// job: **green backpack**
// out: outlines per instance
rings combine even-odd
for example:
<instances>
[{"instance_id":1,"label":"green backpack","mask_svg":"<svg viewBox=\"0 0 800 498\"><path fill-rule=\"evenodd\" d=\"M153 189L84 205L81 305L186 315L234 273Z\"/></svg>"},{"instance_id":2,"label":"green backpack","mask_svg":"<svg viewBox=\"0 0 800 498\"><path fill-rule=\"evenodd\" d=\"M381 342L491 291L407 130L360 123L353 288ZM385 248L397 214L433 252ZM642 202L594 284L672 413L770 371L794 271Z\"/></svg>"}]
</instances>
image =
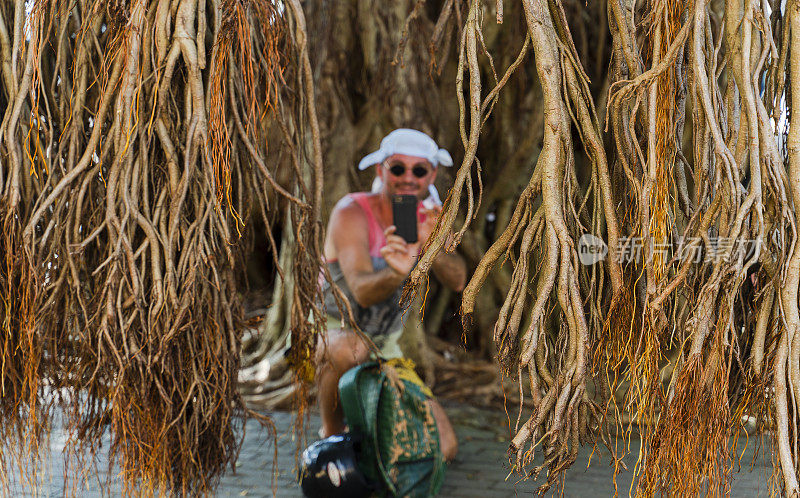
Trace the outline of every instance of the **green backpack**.
<instances>
[{"instance_id":1,"label":"green backpack","mask_svg":"<svg viewBox=\"0 0 800 498\"><path fill-rule=\"evenodd\" d=\"M357 456L358 464L367 479L379 485L377 496L416 497L434 496L438 492L443 482L445 466L439 445L439 435L435 420L423 394L418 386L411 382L388 376L379 363L369 362L355 367L344 374L339 381L339 392L344 414L351 433L362 440Z\"/></svg>"}]
</instances>

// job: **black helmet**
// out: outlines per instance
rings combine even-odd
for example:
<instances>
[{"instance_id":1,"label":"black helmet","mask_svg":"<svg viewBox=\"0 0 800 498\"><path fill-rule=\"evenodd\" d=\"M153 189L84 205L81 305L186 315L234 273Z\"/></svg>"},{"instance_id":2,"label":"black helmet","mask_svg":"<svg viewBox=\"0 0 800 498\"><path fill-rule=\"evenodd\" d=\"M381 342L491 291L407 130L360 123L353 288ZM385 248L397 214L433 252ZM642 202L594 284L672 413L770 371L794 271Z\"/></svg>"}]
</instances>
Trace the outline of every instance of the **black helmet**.
<instances>
[{"instance_id":1,"label":"black helmet","mask_svg":"<svg viewBox=\"0 0 800 498\"><path fill-rule=\"evenodd\" d=\"M372 493L373 489L367 482L363 474L357 465L353 439L350 434L345 433L332 436L313 443L302 452L299 479L304 496L311 498L352 498L367 497Z\"/></svg>"}]
</instances>

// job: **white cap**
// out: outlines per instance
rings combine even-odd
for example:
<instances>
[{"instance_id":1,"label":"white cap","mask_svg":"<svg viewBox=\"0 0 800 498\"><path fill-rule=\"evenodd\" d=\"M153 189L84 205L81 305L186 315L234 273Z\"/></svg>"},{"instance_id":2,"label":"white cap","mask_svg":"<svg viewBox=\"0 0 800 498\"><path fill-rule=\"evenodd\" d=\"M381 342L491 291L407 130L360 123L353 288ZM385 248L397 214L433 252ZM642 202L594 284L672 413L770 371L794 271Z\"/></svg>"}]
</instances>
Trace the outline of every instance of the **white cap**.
<instances>
[{"instance_id":1,"label":"white cap","mask_svg":"<svg viewBox=\"0 0 800 498\"><path fill-rule=\"evenodd\" d=\"M434 140L426 134L417 130L402 128L393 131L382 139L380 149L367 155L359 162L358 169L363 170L383 161L394 154L400 154L424 158L430 162L432 166L437 167L438 165L453 166L453 161L449 153L444 149L440 149Z\"/></svg>"}]
</instances>

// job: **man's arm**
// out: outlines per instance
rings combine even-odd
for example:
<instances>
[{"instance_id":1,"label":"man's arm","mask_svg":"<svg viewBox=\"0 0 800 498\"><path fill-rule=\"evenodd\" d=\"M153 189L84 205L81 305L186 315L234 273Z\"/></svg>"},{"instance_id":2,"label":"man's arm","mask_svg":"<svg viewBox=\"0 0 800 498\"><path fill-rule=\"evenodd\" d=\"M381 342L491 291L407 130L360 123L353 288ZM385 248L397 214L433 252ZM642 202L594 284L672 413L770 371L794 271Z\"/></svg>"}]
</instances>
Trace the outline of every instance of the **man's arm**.
<instances>
[{"instance_id":1,"label":"man's arm","mask_svg":"<svg viewBox=\"0 0 800 498\"><path fill-rule=\"evenodd\" d=\"M368 307L387 299L403 282L409 272L402 273L402 269L393 268L389 257L386 261L391 265L381 270L375 272L369 252L369 234L365 215L359 206L352 202L341 206L337 206L331 216L328 231L336 251L338 261L346 282L356 301L361 307ZM392 253L399 252L401 248L387 246Z\"/></svg>"},{"instance_id":2,"label":"man's arm","mask_svg":"<svg viewBox=\"0 0 800 498\"><path fill-rule=\"evenodd\" d=\"M465 288L467 272L466 264L463 258L456 253L449 253L441 252L432 263L431 269L439 281L448 288L456 292L460 292ZM424 211L426 216L425 220L420 226L420 239L423 246L435 228L441 213L441 207L437 207Z\"/></svg>"},{"instance_id":3,"label":"man's arm","mask_svg":"<svg viewBox=\"0 0 800 498\"><path fill-rule=\"evenodd\" d=\"M435 259L431 267L433 272L439 281L448 288L456 292L461 292L464 288L466 284L466 264L463 258L459 254L442 252Z\"/></svg>"}]
</instances>

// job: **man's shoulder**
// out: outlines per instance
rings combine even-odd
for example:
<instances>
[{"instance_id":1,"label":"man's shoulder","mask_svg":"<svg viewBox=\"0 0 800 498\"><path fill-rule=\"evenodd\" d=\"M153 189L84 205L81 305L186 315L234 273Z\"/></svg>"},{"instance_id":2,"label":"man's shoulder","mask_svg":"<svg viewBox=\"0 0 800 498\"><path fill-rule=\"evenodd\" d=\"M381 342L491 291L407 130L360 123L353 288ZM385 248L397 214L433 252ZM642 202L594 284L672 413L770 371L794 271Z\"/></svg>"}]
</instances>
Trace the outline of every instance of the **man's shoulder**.
<instances>
[{"instance_id":1,"label":"man's shoulder","mask_svg":"<svg viewBox=\"0 0 800 498\"><path fill-rule=\"evenodd\" d=\"M354 192L347 194L337 201L333 209L333 212L348 210L358 211L363 212L363 203L371 201L376 194L369 192Z\"/></svg>"},{"instance_id":2,"label":"man's shoulder","mask_svg":"<svg viewBox=\"0 0 800 498\"><path fill-rule=\"evenodd\" d=\"M331 212L331 221L338 225L344 224L350 226L354 224L364 224L366 227L366 214L359 200L368 198L371 193L365 192L356 192L347 194L338 201Z\"/></svg>"}]
</instances>

